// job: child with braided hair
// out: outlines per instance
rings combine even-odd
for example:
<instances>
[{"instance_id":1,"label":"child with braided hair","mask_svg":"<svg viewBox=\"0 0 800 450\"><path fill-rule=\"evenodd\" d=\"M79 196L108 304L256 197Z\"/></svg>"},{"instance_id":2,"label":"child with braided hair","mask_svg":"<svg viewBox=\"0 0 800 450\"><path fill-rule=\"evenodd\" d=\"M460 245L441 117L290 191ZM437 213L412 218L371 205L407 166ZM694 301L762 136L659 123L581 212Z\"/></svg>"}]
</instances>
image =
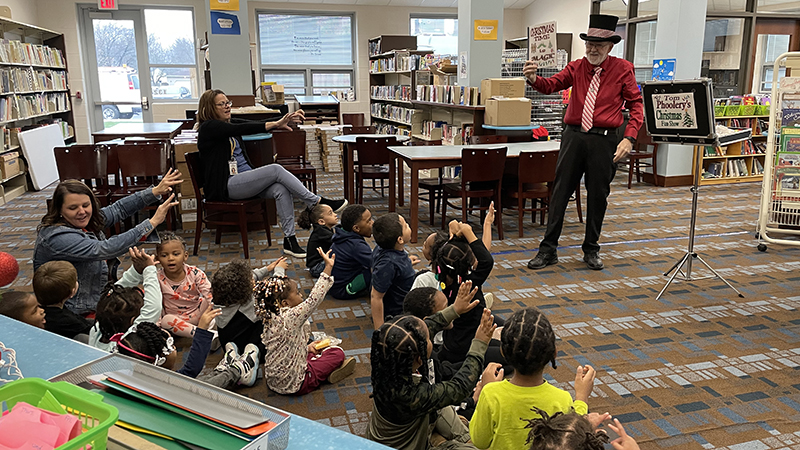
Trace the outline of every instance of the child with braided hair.
<instances>
[{"instance_id":1,"label":"child with braided hair","mask_svg":"<svg viewBox=\"0 0 800 450\"><path fill-rule=\"evenodd\" d=\"M472 301L473 294L470 283L464 283L455 303L423 320L415 316L403 315L384 323L372 336L371 353L373 397L373 410L365 437L396 449L409 450L424 450L436 448L461 449L475 449L469 441L468 430L452 405L458 403L471 392L482 371L485 380L502 379L502 371L496 363L483 370L483 357L488 343L496 327L490 310L484 310L480 327L476 331L466 358L461 367L449 381L439 381L431 380L426 362L431 356L432 348L431 337L454 319L478 306L478 302Z\"/></svg>"},{"instance_id":2,"label":"child with braided hair","mask_svg":"<svg viewBox=\"0 0 800 450\"><path fill-rule=\"evenodd\" d=\"M489 382L482 380L478 387L478 401L470 423L470 433L473 442L479 449L518 449L524 446L528 437L525 417L530 415L531 406L549 414L574 412L583 415L588 413L587 400L593 389L595 370L589 365L578 367L576 372L574 401L569 393L549 384L544 378L543 373L547 363L556 369L556 337L548 320L541 311L532 306L515 312L506 322L501 335L501 350L507 361L515 370L511 379L498 382Z\"/></svg>"},{"instance_id":3,"label":"child with braided hair","mask_svg":"<svg viewBox=\"0 0 800 450\"><path fill-rule=\"evenodd\" d=\"M355 359L351 357L346 359L343 351L339 346L317 347L318 341L308 343L311 329L308 319L324 299L333 282L331 275L335 257L330 251L323 253L319 247L317 250L325 262L325 267L307 299L303 300L299 292L297 283L285 276L276 275L257 283L254 289L255 308L264 325L262 340L265 347L265 359L264 374L267 386L276 393L303 395L314 390L325 380L334 384L352 374L355 368Z\"/></svg>"},{"instance_id":4,"label":"child with braided hair","mask_svg":"<svg viewBox=\"0 0 800 450\"><path fill-rule=\"evenodd\" d=\"M607 433L599 426L611 416L607 413L601 415L594 413L583 416L576 413L567 413L557 412L551 417L546 412L534 407L532 410L542 417L528 420L526 427L531 429L528 436L528 443L533 442L529 450L603 450L609 441ZM607 426L620 436L610 443L615 450L640 450L637 442L627 434L617 418Z\"/></svg>"}]
</instances>

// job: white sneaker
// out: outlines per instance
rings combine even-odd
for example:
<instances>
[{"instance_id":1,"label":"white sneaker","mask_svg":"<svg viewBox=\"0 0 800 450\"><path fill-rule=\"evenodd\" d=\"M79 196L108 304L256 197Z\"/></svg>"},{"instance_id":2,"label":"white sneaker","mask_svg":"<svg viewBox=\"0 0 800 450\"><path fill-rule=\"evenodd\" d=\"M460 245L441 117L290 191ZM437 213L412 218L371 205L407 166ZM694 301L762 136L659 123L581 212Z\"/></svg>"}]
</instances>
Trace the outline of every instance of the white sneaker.
<instances>
[{"instance_id":1,"label":"white sneaker","mask_svg":"<svg viewBox=\"0 0 800 450\"><path fill-rule=\"evenodd\" d=\"M255 384L257 377L259 357L259 348L253 344L249 344L245 347L244 351L238 360L242 365L244 369L238 383L239 385L252 386Z\"/></svg>"},{"instance_id":2,"label":"white sneaker","mask_svg":"<svg viewBox=\"0 0 800 450\"><path fill-rule=\"evenodd\" d=\"M227 367L231 365L241 357L238 352L238 348L234 342L228 342L225 346L225 350L222 358L217 366L216 365L215 371L225 371Z\"/></svg>"}]
</instances>

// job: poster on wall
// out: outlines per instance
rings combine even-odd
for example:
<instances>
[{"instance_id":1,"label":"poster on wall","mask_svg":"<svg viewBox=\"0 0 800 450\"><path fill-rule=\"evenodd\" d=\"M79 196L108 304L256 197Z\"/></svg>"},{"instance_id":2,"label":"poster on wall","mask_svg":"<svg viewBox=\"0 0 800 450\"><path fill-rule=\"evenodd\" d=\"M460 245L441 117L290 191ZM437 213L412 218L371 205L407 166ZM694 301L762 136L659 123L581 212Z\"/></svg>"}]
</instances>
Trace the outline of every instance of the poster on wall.
<instances>
[{"instance_id":1,"label":"poster on wall","mask_svg":"<svg viewBox=\"0 0 800 450\"><path fill-rule=\"evenodd\" d=\"M480 40L489 40L496 41L497 39L498 20L474 20L474 28L473 39L477 41Z\"/></svg>"},{"instance_id":2,"label":"poster on wall","mask_svg":"<svg viewBox=\"0 0 800 450\"><path fill-rule=\"evenodd\" d=\"M238 16L231 14L213 11L210 12L211 22L211 30L212 34L240 35L241 34Z\"/></svg>"},{"instance_id":3,"label":"poster on wall","mask_svg":"<svg viewBox=\"0 0 800 450\"><path fill-rule=\"evenodd\" d=\"M695 130L698 128L697 123L696 105L693 92L686 93L654 94L652 96L656 124L657 128L662 129Z\"/></svg>"},{"instance_id":4,"label":"poster on wall","mask_svg":"<svg viewBox=\"0 0 800 450\"><path fill-rule=\"evenodd\" d=\"M210 0L210 10L220 10L235 11L239 11L239 0Z\"/></svg>"},{"instance_id":5,"label":"poster on wall","mask_svg":"<svg viewBox=\"0 0 800 450\"><path fill-rule=\"evenodd\" d=\"M557 60L556 23L555 21L539 24L528 28L528 34L529 44L528 48L529 54L528 59L538 64L538 68L549 68L557 66Z\"/></svg>"},{"instance_id":6,"label":"poster on wall","mask_svg":"<svg viewBox=\"0 0 800 450\"><path fill-rule=\"evenodd\" d=\"M653 61L653 65L652 78L653 81L671 81L675 79L675 71L676 59L659 59Z\"/></svg>"},{"instance_id":7,"label":"poster on wall","mask_svg":"<svg viewBox=\"0 0 800 450\"><path fill-rule=\"evenodd\" d=\"M459 69L459 78L468 78L468 51L462 51L459 55L458 65Z\"/></svg>"}]
</instances>

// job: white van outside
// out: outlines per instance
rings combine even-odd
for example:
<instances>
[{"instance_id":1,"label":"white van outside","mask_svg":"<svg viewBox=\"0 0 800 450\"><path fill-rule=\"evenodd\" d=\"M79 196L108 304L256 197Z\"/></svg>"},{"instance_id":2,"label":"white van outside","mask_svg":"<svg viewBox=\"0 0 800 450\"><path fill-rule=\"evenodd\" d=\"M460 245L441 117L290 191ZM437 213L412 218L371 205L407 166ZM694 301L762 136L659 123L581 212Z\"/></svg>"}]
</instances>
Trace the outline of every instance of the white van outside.
<instances>
[{"instance_id":1,"label":"white van outside","mask_svg":"<svg viewBox=\"0 0 800 450\"><path fill-rule=\"evenodd\" d=\"M102 102L113 102L118 104L106 104L102 105L102 111L104 120L124 119L130 119L136 114L141 114L141 97L139 87L139 76L135 69L127 67L98 67L98 76Z\"/></svg>"}]
</instances>

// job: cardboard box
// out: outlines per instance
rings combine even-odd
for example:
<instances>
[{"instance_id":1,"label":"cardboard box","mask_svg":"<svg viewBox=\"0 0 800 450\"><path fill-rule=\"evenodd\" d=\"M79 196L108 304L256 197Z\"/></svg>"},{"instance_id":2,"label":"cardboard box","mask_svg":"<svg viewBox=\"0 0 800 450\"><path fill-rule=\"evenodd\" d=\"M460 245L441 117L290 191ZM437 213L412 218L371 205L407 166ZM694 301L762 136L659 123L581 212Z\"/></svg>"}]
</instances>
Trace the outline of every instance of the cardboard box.
<instances>
[{"instance_id":1,"label":"cardboard box","mask_svg":"<svg viewBox=\"0 0 800 450\"><path fill-rule=\"evenodd\" d=\"M174 146L175 155L175 159L176 163L186 163L185 154L190 152L194 152L198 151L196 143L176 143ZM188 176L188 170L184 173Z\"/></svg>"},{"instance_id":2,"label":"cardboard box","mask_svg":"<svg viewBox=\"0 0 800 450\"><path fill-rule=\"evenodd\" d=\"M179 207L179 211L181 214L188 213L197 213L197 198L188 198L184 196L181 196Z\"/></svg>"},{"instance_id":3,"label":"cardboard box","mask_svg":"<svg viewBox=\"0 0 800 450\"><path fill-rule=\"evenodd\" d=\"M285 103L285 90L283 85L273 84L269 84L262 82L262 103L266 105L283 104Z\"/></svg>"},{"instance_id":4,"label":"cardboard box","mask_svg":"<svg viewBox=\"0 0 800 450\"><path fill-rule=\"evenodd\" d=\"M197 222L197 213L196 212L192 213L187 213L181 214L181 221L183 230L195 230Z\"/></svg>"},{"instance_id":5,"label":"cardboard box","mask_svg":"<svg viewBox=\"0 0 800 450\"><path fill-rule=\"evenodd\" d=\"M21 167L20 160L18 152L11 152L0 155L0 179L7 179L19 174L21 171Z\"/></svg>"},{"instance_id":6,"label":"cardboard box","mask_svg":"<svg viewBox=\"0 0 800 450\"><path fill-rule=\"evenodd\" d=\"M498 99L492 98L488 99L486 104L484 121L486 125L503 126L521 126L530 125L531 109L531 99L524 98L504 98Z\"/></svg>"},{"instance_id":7,"label":"cardboard box","mask_svg":"<svg viewBox=\"0 0 800 450\"><path fill-rule=\"evenodd\" d=\"M487 100L493 97L518 98L525 96L525 87L526 83L524 78L489 78L482 80L480 92L480 105L486 105Z\"/></svg>"}]
</instances>

